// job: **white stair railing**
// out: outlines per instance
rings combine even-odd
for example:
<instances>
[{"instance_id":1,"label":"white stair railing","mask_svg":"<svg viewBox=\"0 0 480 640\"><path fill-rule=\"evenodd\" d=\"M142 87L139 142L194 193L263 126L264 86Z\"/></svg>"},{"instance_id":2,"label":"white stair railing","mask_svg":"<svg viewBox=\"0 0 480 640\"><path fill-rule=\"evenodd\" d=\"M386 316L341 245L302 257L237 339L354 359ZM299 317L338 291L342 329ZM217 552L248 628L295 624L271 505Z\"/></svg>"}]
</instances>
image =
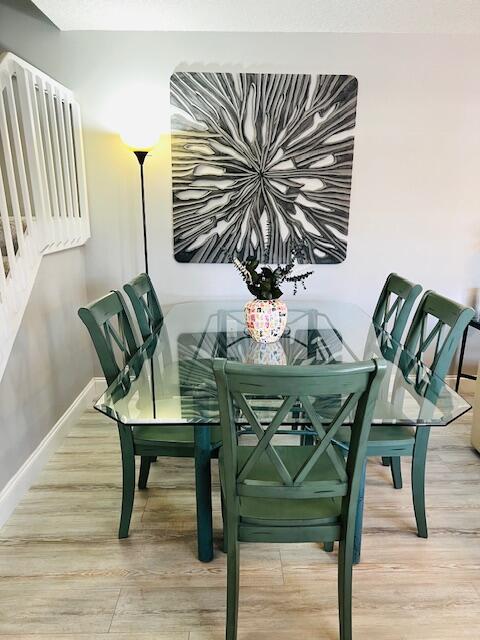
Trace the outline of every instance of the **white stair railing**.
<instances>
[{"instance_id":1,"label":"white stair railing","mask_svg":"<svg viewBox=\"0 0 480 640\"><path fill-rule=\"evenodd\" d=\"M0 308L0 379L3 374L34 283L42 255L83 245L90 236L80 111L72 92L48 76L11 53L0 54Z\"/></svg>"}]
</instances>

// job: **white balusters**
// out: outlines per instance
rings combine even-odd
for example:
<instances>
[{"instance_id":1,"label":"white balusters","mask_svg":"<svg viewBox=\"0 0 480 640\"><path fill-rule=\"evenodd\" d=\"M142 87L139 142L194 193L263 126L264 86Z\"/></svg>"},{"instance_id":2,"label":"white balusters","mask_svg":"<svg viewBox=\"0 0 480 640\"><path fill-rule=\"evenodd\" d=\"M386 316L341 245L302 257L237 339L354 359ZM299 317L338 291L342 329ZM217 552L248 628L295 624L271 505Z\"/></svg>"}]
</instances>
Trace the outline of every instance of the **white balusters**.
<instances>
[{"instance_id":1,"label":"white balusters","mask_svg":"<svg viewBox=\"0 0 480 640\"><path fill-rule=\"evenodd\" d=\"M84 244L90 235L81 125L79 108L71 91L11 53L0 55L0 249L0 377L2 375L34 283L42 255Z\"/></svg>"}]
</instances>

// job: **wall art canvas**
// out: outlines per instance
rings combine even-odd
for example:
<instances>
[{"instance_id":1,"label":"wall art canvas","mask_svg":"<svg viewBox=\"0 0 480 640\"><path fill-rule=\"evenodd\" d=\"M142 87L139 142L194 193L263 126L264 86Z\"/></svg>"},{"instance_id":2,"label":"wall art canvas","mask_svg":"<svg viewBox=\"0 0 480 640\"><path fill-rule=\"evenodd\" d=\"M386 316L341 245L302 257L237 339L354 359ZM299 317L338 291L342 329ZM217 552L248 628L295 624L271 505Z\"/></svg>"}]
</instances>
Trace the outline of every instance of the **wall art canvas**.
<instances>
[{"instance_id":1,"label":"wall art canvas","mask_svg":"<svg viewBox=\"0 0 480 640\"><path fill-rule=\"evenodd\" d=\"M346 258L357 95L357 79L347 75L319 75L179 72L171 76L171 103L174 252L178 262L222 263L255 255L261 263L287 263L294 248L303 242L303 254L298 256L298 262L313 264L342 262Z\"/></svg>"}]
</instances>

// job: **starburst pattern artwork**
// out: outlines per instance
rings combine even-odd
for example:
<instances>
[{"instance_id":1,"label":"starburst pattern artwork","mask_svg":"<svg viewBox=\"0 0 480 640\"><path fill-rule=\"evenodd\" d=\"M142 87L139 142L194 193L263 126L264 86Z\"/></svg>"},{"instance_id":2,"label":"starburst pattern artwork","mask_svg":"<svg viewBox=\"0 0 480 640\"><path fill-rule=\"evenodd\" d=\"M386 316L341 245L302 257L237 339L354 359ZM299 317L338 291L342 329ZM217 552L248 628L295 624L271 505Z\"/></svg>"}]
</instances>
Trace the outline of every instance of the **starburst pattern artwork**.
<instances>
[{"instance_id":1,"label":"starburst pattern artwork","mask_svg":"<svg viewBox=\"0 0 480 640\"><path fill-rule=\"evenodd\" d=\"M348 75L322 75L178 72L171 76L174 255L177 261L221 263L254 256L262 263L286 263L299 242L304 248L300 263L340 263L346 256L358 80Z\"/></svg>"}]
</instances>

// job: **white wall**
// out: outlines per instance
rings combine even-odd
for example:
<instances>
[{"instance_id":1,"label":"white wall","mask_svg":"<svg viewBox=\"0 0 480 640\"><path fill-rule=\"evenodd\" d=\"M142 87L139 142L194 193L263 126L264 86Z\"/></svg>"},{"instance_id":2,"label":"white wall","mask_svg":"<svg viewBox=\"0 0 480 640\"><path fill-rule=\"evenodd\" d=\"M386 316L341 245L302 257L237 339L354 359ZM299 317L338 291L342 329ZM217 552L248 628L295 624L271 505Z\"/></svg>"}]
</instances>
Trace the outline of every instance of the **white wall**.
<instances>
[{"instance_id":1,"label":"white wall","mask_svg":"<svg viewBox=\"0 0 480 640\"><path fill-rule=\"evenodd\" d=\"M372 307L386 273L394 270L456 299L464 300L469 286L467 271L470 253L480 242L480 204L478 182L480 135L477 116L480 109L480 74L469 62L480 57L480 44L473 39L441 37L276 35L164 34L74 34L75 50L81 50L89 44L93 63L95 51L95 73L78 75L78 92L90 127L108 128L108 100L119 84L134 82L139 74L156 79L164 91L165 112L159 115L168 127L168 78L173 69L246 69L255 71L349 73L359 79L357 125L347 261L340 265L318 266L309 283L308 295L345 298ZM136 162L115 135L92 133L87 135L87 160L89 173L93 238L89 248L89 285L97 294L141 267L141 246L132 242L135 223L140 221ZM167 139L161 150L146 162L147 202L152 274L164 303L206 296L245 295L242 284L230 265L189 265L176 263L173 258L169 151ZM98 260L109 261L112 266L99 272Z\"/></svg>"},{"instance_id":2,"label":"white wall","mask_svg":"<svg viewBox=\"0 0 480 640\"><path fill-rule=\"evenodd\" d=\"M142 253L137 163L112 129L112 96L125 87L143 81L157 83L163 96L159 119L168 131L168 79L173 70L204 70L317 73L348 73L358 77L359 89L348 254L343 265L317 266L308 286L308 296L331 297L357 302L371 311L386 273L397 271L425 286L465 302L471 285L468 271L472 255L480 246L480 200L478 187L480 136L480 76L476 62L480 57L480 40L475 36L308 34L137 33L59 32L38 15L22 15L4 4L1 16L0 45L17 53L73 89L82 105L93 236L87 247L88 293L92 298L123 282L142 268ZM171 201L168 138L145 164L151 271L163 304L195 298L229 296L247 298L241 282L230 265L192 265L176 263L173 258Z\"/></svg>"}]
</instances>

